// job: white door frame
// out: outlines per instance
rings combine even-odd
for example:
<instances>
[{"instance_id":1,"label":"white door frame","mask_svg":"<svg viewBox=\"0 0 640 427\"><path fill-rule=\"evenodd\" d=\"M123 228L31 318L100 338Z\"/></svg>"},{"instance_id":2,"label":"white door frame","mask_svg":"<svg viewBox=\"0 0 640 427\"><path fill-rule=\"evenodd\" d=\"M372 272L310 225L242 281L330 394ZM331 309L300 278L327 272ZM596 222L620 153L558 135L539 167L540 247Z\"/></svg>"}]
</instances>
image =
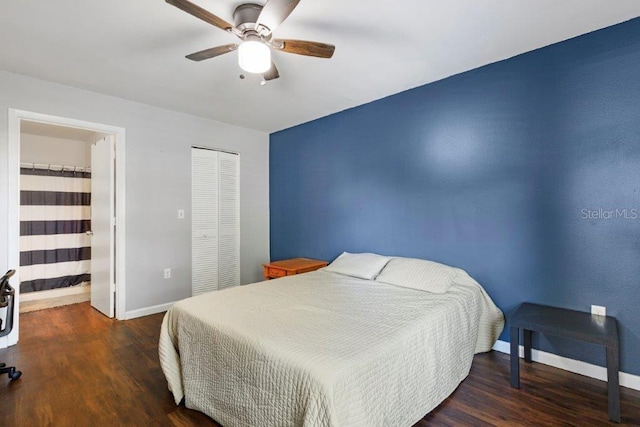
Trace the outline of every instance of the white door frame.
<instances>
[{"instance_id":1,"label":"white door frame","mask_svg":"<svg viewBox=\"0 0 640 427\"><path fill-rule=\"evenodd\" d=\"M26 120L61 126L77 128L114 135L116 147L116 253L115 261L116 273L116 319L125 320L125 132L124 128L56 116L9 108L8 113L8 203L8 256L7 265L16 269L15 283L19 283L19 228L20 196L19 182L20 164L20 126L21 120ZM15 344L18 340L19 312L19 298L16 298L14 325L14 330L8 337L0 339L0 348ZM19 294L19 286L16 286L16 294Z\"/></svg>"}]
</instances>

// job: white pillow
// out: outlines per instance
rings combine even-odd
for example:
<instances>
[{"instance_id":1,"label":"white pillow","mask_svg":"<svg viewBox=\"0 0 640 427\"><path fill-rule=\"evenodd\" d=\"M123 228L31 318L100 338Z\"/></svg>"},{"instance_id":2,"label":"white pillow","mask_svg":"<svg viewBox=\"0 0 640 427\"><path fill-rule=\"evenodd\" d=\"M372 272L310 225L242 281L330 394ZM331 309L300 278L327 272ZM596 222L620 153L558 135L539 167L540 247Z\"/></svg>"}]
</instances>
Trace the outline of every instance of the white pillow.
<instances>
[{"instance_id":1,"label":"white pillow","mask_svg":"<svg viewBox=\"0 0 640 427\"><path fill-rule=\"evenodd\" d=\"M392 258L370 253L365 253L353 254L344 252L323 270L331 272L369 280L373 280Z\"/></svg>"},{"instance_id":2,"label":"white pillow","mask_svg":"<svg viewBox=\"0 0 640 427\"><path fill-rule=\"evenodd\" d=\"M446 293L451 286L457 273L458 269L431 261L409 258L392 258L375 280L378 282L435 293Z\"/></svg>"}]
</instances>

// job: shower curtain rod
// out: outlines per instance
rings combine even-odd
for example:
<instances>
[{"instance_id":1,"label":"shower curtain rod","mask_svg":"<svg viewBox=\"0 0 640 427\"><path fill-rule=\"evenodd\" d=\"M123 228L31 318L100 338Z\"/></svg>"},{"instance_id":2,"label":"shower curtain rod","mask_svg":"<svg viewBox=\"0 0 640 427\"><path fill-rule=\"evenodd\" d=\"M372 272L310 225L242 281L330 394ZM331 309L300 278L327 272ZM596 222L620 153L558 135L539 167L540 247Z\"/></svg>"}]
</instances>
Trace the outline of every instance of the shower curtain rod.
<instances>
[{"instance_id":1,"label":"shower curtain rod","mask_svg":"<svg viewBox=\"0 0 640 427\"><path fill-rule=\"evenodd\" d=\"M40 169L48 170L63 171L88 172L92 171L90 167L78 166L58 165L50 164L28 163L21 162L19 167L23 168Z\"/></svg>"}]
</instances>

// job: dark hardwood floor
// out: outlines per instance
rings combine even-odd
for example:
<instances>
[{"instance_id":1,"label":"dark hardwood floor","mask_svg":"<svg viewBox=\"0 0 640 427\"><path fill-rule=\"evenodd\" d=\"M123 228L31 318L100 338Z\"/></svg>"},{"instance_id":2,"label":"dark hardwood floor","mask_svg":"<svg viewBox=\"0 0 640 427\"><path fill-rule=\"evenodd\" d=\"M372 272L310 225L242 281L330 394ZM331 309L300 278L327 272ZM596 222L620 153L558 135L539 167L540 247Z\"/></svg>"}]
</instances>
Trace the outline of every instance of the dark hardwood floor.
<instances>
[{"instance_id":1,"label":"dark hardwood floor","mask_svg":"<svg viewBox=\"0 0 640 427\"><path fill-rule=\"evenodd\" d=\"M159 365L157 347L162 314L122 322L108 319L92 309L87 302L68 306L27 313L20 315L21 337L18 345L0 351L0 361L13 365L23 372L23 377L11 383L6 375L0 377L0 426L120 426L219 426L204 414L175 405ZM416 425L421 426L490 426L549 426L564 425L587 426L608 425L606 383L536 363L523 365L521 371L522 388L518 390L509 387L509 360L506 354L492 352L476 356L470 375L446 401ZM640 425L640 392L622 388L622 425Z\"/></svg>"}]
</instances>

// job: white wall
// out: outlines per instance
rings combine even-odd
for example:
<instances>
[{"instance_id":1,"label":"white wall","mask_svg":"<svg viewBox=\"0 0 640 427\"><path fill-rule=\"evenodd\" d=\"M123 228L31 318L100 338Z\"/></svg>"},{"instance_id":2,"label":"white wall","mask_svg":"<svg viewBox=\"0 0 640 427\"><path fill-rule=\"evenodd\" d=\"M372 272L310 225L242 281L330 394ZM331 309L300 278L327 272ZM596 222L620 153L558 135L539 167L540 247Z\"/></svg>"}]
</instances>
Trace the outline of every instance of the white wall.
<instances>
[{"instance_id":1,"label":"white wall","mask_svg":"<svg viewBox=\"0 0 640 427\"><path fill-rule=\"evenodd\" d=\"M241 199L240 203L241 223L241 283L249 283L261 279L261 263L269 261L269 138L268 134L201 118L0 71L0 200L6 201L8 191L7 160L7 136L8 108L13 108L126 128L126 312L179 300L191 295L191 250L190 215L191 145L223 149L240 153ZM7 227L8 215L6 202L0 204L0 270L7 271ZM172 267L172 279L163 279L163 268ZM186 209L187 219L177 219L177 209Z\"/></svg>"},{"instance_id":2,"label":"white wall","mask_svg":"<svg viewBox=\"0 0 640 427\"><path fill-rule=\"evenodd\" d=\"M91 167L91 147L90 143L83 141L46 136L21 133L20 142L20 161L26 163L61 165L81 167Z\"/></svg>"}]
</instances>

